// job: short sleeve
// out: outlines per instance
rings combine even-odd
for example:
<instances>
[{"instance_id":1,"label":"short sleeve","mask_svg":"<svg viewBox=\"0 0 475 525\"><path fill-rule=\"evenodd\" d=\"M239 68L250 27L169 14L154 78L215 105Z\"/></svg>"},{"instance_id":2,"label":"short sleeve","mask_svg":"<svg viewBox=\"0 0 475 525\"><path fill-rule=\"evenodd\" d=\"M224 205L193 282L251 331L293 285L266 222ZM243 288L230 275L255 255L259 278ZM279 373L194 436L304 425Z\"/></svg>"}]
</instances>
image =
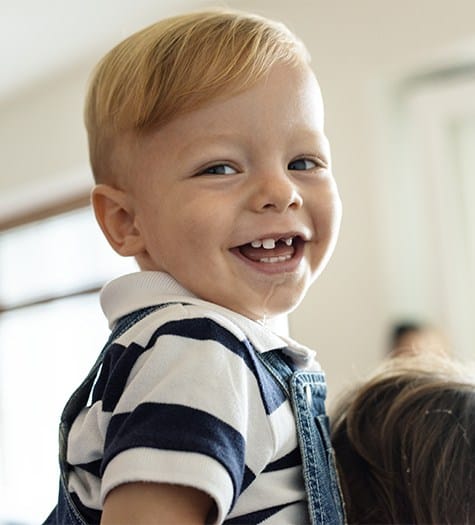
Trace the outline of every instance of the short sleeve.
<instances>
[{"instance_id":1,"label":"short sleeve","mask_svg":"<svg viewBox=\"0 0 475 525\"><path fill-rule=\"evenodd\" d=\"M109 376L103 395L104 402L111 414L105 437L101 498L116 486L128 482L143 481L181 484L194 487L207 493L215 500L218 512L218 522L222 521L238 497L245 477L246 442L250 420L259 417L260 410L264 416L265 408L259 406L259 382L256 376L255 361L251 348L215 320L205 317L193 317L165 322L140 344L131 342L108 369Z\"/></svg>"}]
</instances>

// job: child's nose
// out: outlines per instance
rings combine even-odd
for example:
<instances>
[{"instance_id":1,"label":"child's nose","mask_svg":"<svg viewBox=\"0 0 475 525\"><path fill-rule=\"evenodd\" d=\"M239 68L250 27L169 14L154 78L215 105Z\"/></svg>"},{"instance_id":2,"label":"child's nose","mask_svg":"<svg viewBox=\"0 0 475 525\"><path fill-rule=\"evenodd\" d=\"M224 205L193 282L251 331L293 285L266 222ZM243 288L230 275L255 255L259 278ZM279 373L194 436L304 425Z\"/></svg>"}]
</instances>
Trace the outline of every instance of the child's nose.
<instances>
[{"instance_id":1,"label":"child's nose","mask_svg":"<svg viewBox=\"0 0 475 525\"><path fill-rule=\"evenodd\" d=\"M254 193L253 191L252 204L254 210L259 212L263 211L272 210L280 213L285 211L289 208L300 208L303 203L303 199L297 187L289 177L288 173L278 170L256 174Z\"/></svg>"}]
</instances>

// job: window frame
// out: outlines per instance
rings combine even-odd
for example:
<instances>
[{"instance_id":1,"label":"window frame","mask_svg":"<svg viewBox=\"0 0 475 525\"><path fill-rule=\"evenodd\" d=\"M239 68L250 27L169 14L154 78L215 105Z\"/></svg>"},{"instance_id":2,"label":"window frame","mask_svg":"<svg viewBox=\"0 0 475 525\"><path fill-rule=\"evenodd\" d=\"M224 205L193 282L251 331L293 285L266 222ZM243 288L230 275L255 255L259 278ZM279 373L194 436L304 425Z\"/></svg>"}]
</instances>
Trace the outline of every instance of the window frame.
<instances>
[{"instance_id":1,"label":"window frame","mask_svg":"<svg viewBox=\"0 0 475 525\"><path fill-rule=\"evenodd\" d=\"M462 185L457 172L454 135L449 128L463 115L469 114L475 116L475 99L467 94L475 92L475 61L448 67L443 67L405 78L391 85L386 92L386 120L384 157L380 170L386 175L378 183L383 196L381 200L381 233L383 240L387 290L393 319L409 318L439 326L447 335L454 354L462 360L472 360L475 344L475 328L473 324L473 312L475 308L475 275L464 259L464 244L475 226L464 224L461 211L457 204Z\"/></svg>"},{"instance_id":2,"label":"window frame","mask_svg":"<svg viewBox=\"0 0 475 525\"><path fill-rule=\"evenodd\" d=\"M83 208L87 208L90 204L90 194L89 193L80 193L74 196L56 201L52 203L10 216L6 218L0 219L0 236L5 232L19 227L28 225L62 215L63 214ZM32 300L17 302L7 305L2 304L0 296L0 315L17 310L48 303L54 301L87 294L99 292L101 288L101 284L96 286L79 287L75 290L62 294L49 294L43 297Z\"/></svg>"}]
</instances>

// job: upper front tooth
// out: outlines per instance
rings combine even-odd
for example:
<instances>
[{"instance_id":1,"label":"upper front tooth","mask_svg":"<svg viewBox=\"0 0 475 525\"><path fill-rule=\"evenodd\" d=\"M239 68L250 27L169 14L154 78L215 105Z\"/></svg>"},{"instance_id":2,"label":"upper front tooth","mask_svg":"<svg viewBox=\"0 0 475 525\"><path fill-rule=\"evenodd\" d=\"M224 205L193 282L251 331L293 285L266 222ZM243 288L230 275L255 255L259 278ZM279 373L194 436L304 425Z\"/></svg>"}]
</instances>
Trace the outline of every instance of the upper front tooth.
<instances>
[{"instance_id":1,"label":"upper front tooth","mask_svg":"<svg viewBox=\"0 0 475 525\"><path fill-rule=\"evenodd\" d=\"M252 242L251 241L251 246L254 248L258 248L262 247L262 241L260 240L256 240Z\"/></svg>"},{"instance_id":2,"label":"upper front tooth","mask_svg":"<svg viewBox=\"0 0 475 525\"><path fill-rule=\"evenodd\" d=\"M287 246L291 246L293 241L293 240L292 236L291 238L285 239L285 242Z\"/></svg>"},{"instance_id":3,"label":"upper front tooth","mask_svg":"<svg viewBox=\"0 0 475 525\"><path fill-rule=\"evenodd\" d=\"M265 249L271 249L275 248L275 240L271 238L267 238L269 239L264 239L262 240L262 244Z\"/></svg>"}]
</instances>

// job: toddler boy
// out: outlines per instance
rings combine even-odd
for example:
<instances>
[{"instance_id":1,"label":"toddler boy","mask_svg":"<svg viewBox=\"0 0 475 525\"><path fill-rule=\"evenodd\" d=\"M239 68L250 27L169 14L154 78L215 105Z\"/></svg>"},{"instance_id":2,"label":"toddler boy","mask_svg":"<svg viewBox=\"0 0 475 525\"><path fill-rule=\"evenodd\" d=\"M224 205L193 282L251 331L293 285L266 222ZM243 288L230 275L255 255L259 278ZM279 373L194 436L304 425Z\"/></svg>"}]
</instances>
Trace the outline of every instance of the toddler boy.
<instances>
[{"instance_id":1,"label":"toddler boy","mask_svg":"<svg viewBox=\"0 0 475 525\"><path fill-rule=\"evenodd\" d=\"M96 183L91 197L96 217L108 241L120 255L135 257L142 271L111 281L102 291L101 302L113 334L88 378L66 406L61 425L61 484L58 505L47 523L159 524L186 523L340 523L344 520L324 410L325 382L311 351L290 340L278 336L267 327L268 320L294 309L327 263L336 242L341 213L340 200L330 167L330 152L323 126L323 103L304 45L282 25L242 13L215 11L180 16L159 22L125 40L103 58L93 76L85 110L91 161Z\"/></svg>"}]
</instances>

